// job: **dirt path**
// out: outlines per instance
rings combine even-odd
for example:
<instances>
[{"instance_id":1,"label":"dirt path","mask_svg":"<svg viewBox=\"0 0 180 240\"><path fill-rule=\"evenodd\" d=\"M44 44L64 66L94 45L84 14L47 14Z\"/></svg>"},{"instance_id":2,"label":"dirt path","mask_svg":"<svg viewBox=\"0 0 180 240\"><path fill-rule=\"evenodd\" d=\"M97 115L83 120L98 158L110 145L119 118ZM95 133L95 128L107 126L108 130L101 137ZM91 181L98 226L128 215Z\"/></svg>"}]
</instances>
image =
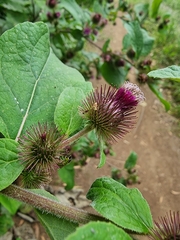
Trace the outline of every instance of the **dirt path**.
<instances>
[{"instance_id":1,"label":"dirt path","mask_svg":"<svg viewBox=\"0 0 180 240\"><path fill-rule=\"evenodd\" d=\"M156 219L170 210L180 210L179 206L180 198L180 183L179 179L180 163L180 139L171 131L176 121L173 117L166 113L163 107L147 86L140 86L145 95L146 99L146 106L139 107L139 116L136 128L122 140L115 144L113 148L116 153L116 157L108 157L106 166L101 169L97 169L98 160L94 159L91 160L88 165L81 170L81 174L77 174L77 180L76 184L82 186L85 191L86 192L97 177L104 176L110 176L112 166L121 168L123 166L124 162L132 150L138 154L137 168L141 183L136 185L148 202L152 212L153 218ZM125 33L122 23L118 21L116 26L107 26L103 34L104 38L111 36L111 46L113 50L120 51L123 37ZM93 81L94 86L103 84L105 82L103 81ZM132 72L130 76L130 81L135 82L135 74Z\"/></svg>"}]
</instances>

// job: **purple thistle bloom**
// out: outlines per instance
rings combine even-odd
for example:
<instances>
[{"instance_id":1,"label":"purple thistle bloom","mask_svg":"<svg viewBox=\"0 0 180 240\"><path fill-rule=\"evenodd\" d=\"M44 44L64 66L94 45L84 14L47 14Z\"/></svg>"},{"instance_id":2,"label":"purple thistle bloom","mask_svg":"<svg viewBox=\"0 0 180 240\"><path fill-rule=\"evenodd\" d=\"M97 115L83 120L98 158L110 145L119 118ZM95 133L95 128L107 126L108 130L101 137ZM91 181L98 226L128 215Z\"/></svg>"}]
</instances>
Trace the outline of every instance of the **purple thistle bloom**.
<instances>
[{"instance_id":1,"label":"purple thistle bloom","mask_svg":"<svg viewBox=\"0 0 180 240\"><path fill-rule=\"evenodd\" d=\"M159 218L159 222L155 222L155 227L151 230L150 231L150 238L154 240L179 240L180 238L180 216L179 212L171 212L170 210L169 215L167 212L166 216Z\"/></svg>"},{"instance_id":2,"label":"purple thistle bloom","mask_svg":"<svg viewBox=\"0 0 180 240\"><path fill-rule=\"evenodd\" d=\"M55 12L54 14L54 18L58 18L56 19L60 18L61 14L60 12Z\"/></svg>"},{"instance_id":3,"label":"purple thistle bloom","mask_svg":"<svg viewBox=\"0 0 180 240\"><path fill-rule=\"evenodd\" d=\"M110 87L105 86L103 89L102 85L100 89L96 89L95 91L88 95L86 99L82 102L82 106L78 109L83 118L87 120L87 124L93 129L95 129L100 139L109 142L115 141L120 138L121 138L133 128L135 124L136 114L136 108L139 102L144 101L144 95L141 91L137 85L127 82L121 87L122 88L117 89L110 86Z\"/></svg>"},{"instance_id":4,"label":"purple thistle bloom","mask_svg":"<svg viewBox=\"0 0 180 240\"><path fill-rule=\"evenodd\" d=\"M89 36L90 35L92 31L90 27L86 27L85 29L84 27L83 34L85 36Z\"/></svg>"}]
</instances>

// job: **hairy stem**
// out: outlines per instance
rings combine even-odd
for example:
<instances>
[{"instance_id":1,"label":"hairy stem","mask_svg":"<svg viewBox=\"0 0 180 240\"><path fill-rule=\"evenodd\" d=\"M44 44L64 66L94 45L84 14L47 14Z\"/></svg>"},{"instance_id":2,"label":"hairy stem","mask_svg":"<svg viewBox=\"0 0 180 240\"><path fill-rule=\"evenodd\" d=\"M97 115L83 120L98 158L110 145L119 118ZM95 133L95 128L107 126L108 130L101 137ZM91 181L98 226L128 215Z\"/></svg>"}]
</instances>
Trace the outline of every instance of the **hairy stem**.
<instances>
[{"instance_id":1,"label":"hairy stem","mask_svg":"<svg viewBox=\"0 0 180 240\"><path fill-rule=\"evenodd\" d=\"M89 213L85 211L68 206L66 206L57 201L52 200L48 198L38 194L36 194L28 190L27 190L13 184L1 191L1 193L9 197L19 200L32 206L44 212L50 213L60 218L65 218L63 219L69 220L73 222L76 222L84 224L89 222L90 221L98 221L96 220L103 221L107 221L107 220L100 216L93 214Z\"/></svg>"},{"instance_id":2,"label":"hairy stem","mask_svg":"<svg viewBox=\"0 0 180 240\"><path fill-rule=\"evenodd\" d=\"M88 132L92 130L92 129L91 127L87 127L77 133L71 137L67 139L65 139L65 140L61 142L60 149L62 149L66 147L67 146L68 146L77 140L81 137L88 133Z\"/></svg>"}]
</instances>

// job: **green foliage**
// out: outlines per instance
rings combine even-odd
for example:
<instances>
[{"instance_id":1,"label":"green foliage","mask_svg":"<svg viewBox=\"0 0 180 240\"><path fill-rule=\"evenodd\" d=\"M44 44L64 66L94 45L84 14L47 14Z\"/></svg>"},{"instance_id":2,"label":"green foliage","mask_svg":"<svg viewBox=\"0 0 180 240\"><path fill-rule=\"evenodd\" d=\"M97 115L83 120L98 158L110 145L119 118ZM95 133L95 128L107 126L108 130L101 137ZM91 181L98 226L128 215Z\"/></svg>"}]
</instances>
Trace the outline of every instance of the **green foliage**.
<instances>
[{"instance_id":1,"label":"green foliage","mask_svg":"<svg viewBox=\"0 0 180 240\"><path fill-rule=\"evenodd\" d=\"M126 160L124 165L122 169L114 168L112 169L111 174L112 178L125 186L127 186L135 183L139 183L138 177L136 171L135 166L137 162L137 154L133 151L132 151Z\"/></svg>"},{"instance_id":2,"label":"green foliage","mask_svg":"<svg viewBox=\"0 0 180 240\"><path fill-rule=\"evenodd\" d=\"M4 189L5 188L15 181L17 178L21 173L23 169L23 166L18 159L17 154L17 148L18 144L14 140L3 138L4 139L0 139L0 163L1 167L0 182L0 190Z\"/></svg>"},{"instance_id":3,"label":"green foliage","mask_svg":"<svg viewBox=\"0 0 180 240\"><path fill-rule=\"evenodd\" d=\"M101 73L103 77L104 77L109 84L117 88L121 86L124 82L128 72L124 67L120 67L118 68L111 62L104 62L101 67Z\"/></svg>"},{"instance_id":4,"label":"green foliage","mask_svg":"<svg viewBox=\"0 0 180 240\"><path fill-rule=\"evenodd\" d=\"M162 94L158 89L156 84L151 83L147 84L149 85L149 87L152 91L157 97L164 106L167 112L169 110L171 105L170 104L170 103L163 98Z\"/></svg>"},{"instance_id":5,"label":"green foliage","mask_svg":"<svg viewBox=\"0 0 180 240\"><path fill-rule=\"evenodd\" d=\"M129 170L133 168L136 164L137 160L137 154L136 153L132 151L126 161L124 165L124 168Z\"/></svg>"},{"instance_id":6,"label":"green foliage","mask_svg":"<svg viewBox=\"0 0 180 240\"><path fill-rule=\"evenodd\" d=\"M55 108L57 101L61 92L67 87L74 86L79 87L87 86L87 89L91 89L91 83L85 83L83 78L75 69L71 69L60 62L52 52L50 49L48 38L48 29L45 23L38 23L34 24L26 22L18 25L14 28L6 32L1 36L1 40L0 42L2 58L1 65L1 79L2 93L0 102L3 107L1 109L1 117L4 123L6 123L6 127L11 138L19 137L22 131L29 126L39 121L42 122L52 122ZM6 130L1 128L0 132L4 132ZM13 117L14 121L8 122ZM9 42L6 41L8 37ZM28 48L25 47L27 44Z\"/></svg>"},{"instance_id":7,"label":"green foliage","mask_svg":"<svg viewBox=\"0 0 180 240\"><path fill-rule=\"evenodd\" d=\"M152 18L158 17L157 16L160 5L162 2L162 0L152 0L151 4L150 13Z\"/></svg>"},{"instance_id":8,"label":"green foliage","mask_svg":"<svg viewBox=\"0 0 180 240\"><path fill-rule=\"evenodd\" d=\"M152 71L148 73L148 76L155 78L160 78L171 79L171 80L180 82L180 67L178 66L172 65L174 66L170 66L165 68Z\"/></svg>"},{"instance_id":9,"label":"green foliage","mask_svg":"<svg viewBox=\"0 0 180 240\"><path fill-rule=\"evenodd\" d=\"M148 35L148 33L143 29L141 27L139 23L139 21L132 21L129 23L125 22L124 25L128 33L128 35L125 35L124 45L124 49L126 49L130 47L131 46L135 52L136 54L135 56L137 60L140 56L145 56L149 54L152 48L154 41L154 39ZM128 42L128 46L127 44Z\"/></svg>"},{"instance_id":10,"label":"green foliage","mask_svg":"<svg viewBox=\"0 0 180 240\"><path fill-rule=\"evenodd\" d=\"M90 87L89 89L89 85L84 85L84 90L82 86L78 88L79 87L69 87L63 90L59 97L54 114L54 119L55 123L58 127L59 130L63 132L63 134L67 135L67 136L71 135L77 131L79 127L83 125L83 120L81 116L79 115L78 108L81 104L82 101L91 89Z\"/></svg>"},{"instance_id":11,"label":"green foliage","mask_svg":"<svg viewBox=\"0 0 180 240\"><path fill-rule=\"evenodd\" d=\"M106 156L104 152L104 143L102 140L100 143L100 161L98 165L98 169L99 168L103 167L106 161Z\"/></svg>"},{"instance_id":12,"label":"green foliage","mask_svg":"<svg viewBox=\"0 0 180 240\"><path fill-rule=\"evenodd\" d=\"M56 240L62 240L66 238L70 233L74 232L76 228L79 225L76 223L74 223L63 218L59 218L55 216L36 209L36 211L35 211L40 221L46 230L51 239ZM43 196L47 198L51 199L55 201L58 201L56 197L46 191L38 189L33 189L35 190L30 190L35 193Z\"/></svg>"},{"instance_id":13,"label":"green foliage","mask_svg":"<svg viewBox=\"0 0 180 240\"><path fill-rule=\"evenodd\" d=\"M9 216L11 215L7 213L3 213L3 215L1 212L0 217L0 236L4 235L12 226L13 228L14 223L11 216Z\"/></svg>"},{"instance_id":14,"label":"green foliage","mask_svg":"<svg viewBox=\"0 0 180 240\"><path fill-rule=\"evenodd\" d=\"M127 229L141 233L148 233L150 228L153 226L151 213L148 204L142 196L138 189L129 189L124 186L116 181L110 178L105 177L101 178L95 180L87 194L88 199L92 200L92 204L91 204L94 209L105 217L113 222L119 226L123 227L123 228Z\"/></svg>"},{"instance_id":15,"label":"green foliage","mask_svg":"<svg viewBox=\"0 0 180 240\"><path fill-rule=\"evenodd\" d=\"M164 83L164 86L172 91L172 96L174 100L175 103L173 108L172 110L172 114L178 118L180 115L180 107L179 109L180 95L179 87L180 81L180 67L175 65L164 68L152 71L147 74L151 77L158 78L162 78L166 80L166 83ZM166 109L169 110L169 104L168 102L164 102L165 105L167 105ZM159 93L157 94L158 98L161 98L161 94L160 96ZM152 89L156 92L156 88ZM154 87L153 85L149 87ZM162 101L165 101L163 98ZM169 82L170 81L172 82Z\"/></svg>"},{"instance_id":16,"label":"green foliage","mask_svg":"<svg viewBox=\"0 0 180 240\"><path fill-rule=\"evenodd\" d=\"M92 89L91 83L86 81L76 69L80 71L88 81L94 67L98 78L102 73L102 75L109 84L117 88L123 84L131 67L134 66L138 69L139 62L150 53L154 43L154 39L142 25L148 16L149 4L140 4L135 7L132 14L130 7L125 1L120 1L117 7L109 1L79 1L62 0L58 2L21 0L16 4L11 0L1 2L0 30L3 34L0 38L0 79L1 85L0 108L0 161L1 165L0 184L0 190L5 189L19 177L24 167L18 159L18 139L32 125L40 123L50 123L55 124L60 132L65 134L64 138L71 136L84 127L85 123L78 113L78 108L84 98ZM127 240L132 238L118 226L133 231L146 234L152 227L152 218L148 204L137 189L129 189L112 179L104 177L96 180L87 194L88 199L92 200L92 205L97 212L114 223L92 222L80 229L66 239L81 239L84 235L91 239L100 239L109 236L117 236ZM110 48L110 39L106 40L101 49L96 43L97 33L103 29L108 20L115 23L119 10L127 13L122 17L127 33L123 40L123 49L121 53L115 53ZM77 224L73 223L70 219L60 218L54 215L44 214L45 209L35 211L41 222L52 239L64 239L77 228ZM92 156L98 152L100 156L99 168L104 165L106 152L109 147L105 142L100 145L93 133L89 133L86 138L82 138L71 147L72 152L81 150L81 155ZM66 190L72 189L74 183L74 161L57 171L66 185ZM11 217L3 213L0 217L0 234L4 234L13 224ZM0 198L0 202L13 214L18 210L19 203L6 200L3 194ZM147 84L165 106L168 111L169 105L162 97L157 89L157 85L152 80L147 78ZM129 171L135 166L137 158L136 154L132 152L123 167ZM100 50L101 54L91 53L84 50L85 42L92 43ZM53 196L41 190L32 190L40 196L45 196L47 201L51 199L57 201ZM148 71L152 70L150 64L143 64L142 73L147 74ZM45 140L47 135L45 131L39 136L42 144ZM151 9L154 17L157 13L154 6L159 1L154 1ZM162 20L166 22L167 16ZM41 177L37 173L37 179ZM54 157L59 160L59 156Z\"/></svg>"},{"instance_id":17,"label":"green foliage","mask_svg":"<svg viewBox=\"0 0 180 240\"><path fill-rule=\"evenodd\" d=\"M116 226L111 223L99 222L91 222L86 225L78 228L76 232L70 235L65 239L68 240L79 240L83 239L94 240L106 239L111 240L116 239L127 240L131 240L132 238L125 232L121 229L116 227Z\"/></svg>"},{"instance_id":18,"label":"green foliage","mask_svg":"<svg viewBox=\"0 0 180 240\"><path fill-rule=\"evenodd\" d=\"M0 195L0 203L8 210L11 215L14 215L17 211L21 205L22 203L14 199L11 199L1 194Z\"/></svg>"},{"instance_id":19,"label":"green foliage","mask_svg":"<svg viewBox=\"0 0 180 240\"><path fill-rule=\"evenodd\" d=\"M74 177L75 173L74 168L74 162L70 162L70 163L66 165L62 168L58 169L58 174L63 182L66 183L65 189L68 190L72 189L74 186Z\"/></svg>"}]
</instances>

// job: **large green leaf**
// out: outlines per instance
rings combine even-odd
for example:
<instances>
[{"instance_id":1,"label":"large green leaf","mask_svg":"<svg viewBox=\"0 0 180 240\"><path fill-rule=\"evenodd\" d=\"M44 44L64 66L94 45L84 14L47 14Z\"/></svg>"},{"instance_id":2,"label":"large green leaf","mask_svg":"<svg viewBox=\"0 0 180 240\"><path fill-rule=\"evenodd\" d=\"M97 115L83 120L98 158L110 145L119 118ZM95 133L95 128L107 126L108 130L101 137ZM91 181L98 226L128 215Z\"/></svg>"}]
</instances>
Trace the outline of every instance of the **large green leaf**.
<instances>
[{"instance_id":1,"label":"large green leaf","mask_svg":"<svg viewBox=\"0 0 180 240\"><path fill-rule=\"evenodd\" d=\"M6 125L1 116L0 118L0 132L5 138L9 138L8 130Z\"/></svg>"},{"instance_id":2,"label":"large green leaf","mask_svg":"<svg viewBox=\"0 0 180 240\"><path fill-rule=\"evenodd\" d=\"M146 201L141 194L138 189L129 189L120 183L112 179L107 177L103 177L95 180L87 194L88 199L92 200L92 207L103 216L120 226L127 229L141 233L148 233L149 229L153 226L151 212L150 214L150 209Z\"/></svg>"},{"instance_id":3,"label":"large green leaf","mask_svg":"<svg viewBox=\"0 0 180 240\"><path fill-rule=\"evenodd\" d=\"M5 126L0 123L0 132L4 132L8 129L8 133L11 138L17 138L25 128L38 122L42 122L53 121L55 107L61 92L67 87L74 86L79 87L82 89L92 88L91 83L87 83L78 71L65 65L57 59L57 58L52 52L49 45L49 33L46 24L41 22L35 23L26 22L17 25L12 29L5 32L0 39L0 76L1 90L0 103L1 107L0 112L0 116Z\"/></svg>"},{"instance_id":4,"label":"large green leaf","mask_svg":"<svg viewBox=\"0 0 180 240\"><path fill-rule=\"evenodd\" d=\"M157 16L160 5L162 1L163 0L152 0L152 2L150 8L150 15L153 19L154 18Z\"/></svg>"},{"instance_id":5,"label":"large green leaf","mask_svg":"<svg viewBox=\"0 0 180 240\"><path fill-rule=\"evenodd\" d=\"M166 110L166 111L170 110L171 105L170 104L168 101L163 98L162 93L158 90L158 86L157 85L152 83L148 83L148 85L151 90L156 96L164 106Z\"/></svg>"},{"instance_id":6,"label":"large green leaf","mask_svg":"<svg viewBox=\"0 0 180 240\"><path fill-rule=\"evenodd\" d=\"M67 237L66 240L85 240L83 239L92 240L106 240L104 239L113 240L117 240L115 239L124 240L131 240L132 238L125 232L121 229L111 223L101 222L91 222L83 226L78 228L76 232Z\"/></svg>"},{"instance_id":7,"label":"large green leaf","mask_svg":"<svg viewBox=\"0 0 180 240\"><path fill-rule=\"evenodd\" d=\"M35 210L36 213L40 221L46 230L46 231L52 240L63 240L70 234L76 230L76 227L79 225L76 223L74 223L63 218L59 218L51 214L45 213L39 210ZM34 193L38 194L55 201L58 201L56 197L48 192L45 191L40 189L32 189L34 190L29 190L32 191Z\"/></svg>"},{"instance_id":8,"label":"large green leaf","mask_svg":"<svg viewBox=\"0 0 180 240\"><path fill-rule=\"evenodd\" d=\"M89 93L89 89L83 91L81 88L74 87L68 87L61 93L55 110L54 116L54 120L59 129L59 130L63 129L63 133L67 135L68 136L77 131L80 126L82 125L83 121L83 120L78 111L78 107L80 106L82 101L85 97L85 93Z\"/></svg>"},{"instance_id":9,"label":"large green leaf","mask_svg":"<svg viewBox=\"0 0 180 240\"><path fill-rule=\"evenodd\" d=\"M20 162L17 157L17 149L18 143L13 140L4 138L0 139L0 171L1 169L0 176L0 191L8 186L16 180L17 178L21 173L23 169L23 165Z\"/></svg>"},{"instance_id":10,"label":"large green leaf","mask_svg":"<svg viewBox=\"0 0 180 240\"><path fill-rule=\"evenodd\" d=\"M180 67L175 65L174 65L164 68L156 70L154 70L148 73L149 78L150 77L157 78L162 78L169 79L180 82Z\"/></svg>"},{"instance_id":11,"label":"large green leaf","mask_svg":"<svg viewBox=\"0 0 180 240\"><path fill-rule=\"evenodd\" d=\"M118 88L125 82L126 78L127 72L124 67L117 67L112 64L114 63L108 62L104 62L100 70L102 75L109 84L114 87Z\"/></svg>"}]
</instances>

